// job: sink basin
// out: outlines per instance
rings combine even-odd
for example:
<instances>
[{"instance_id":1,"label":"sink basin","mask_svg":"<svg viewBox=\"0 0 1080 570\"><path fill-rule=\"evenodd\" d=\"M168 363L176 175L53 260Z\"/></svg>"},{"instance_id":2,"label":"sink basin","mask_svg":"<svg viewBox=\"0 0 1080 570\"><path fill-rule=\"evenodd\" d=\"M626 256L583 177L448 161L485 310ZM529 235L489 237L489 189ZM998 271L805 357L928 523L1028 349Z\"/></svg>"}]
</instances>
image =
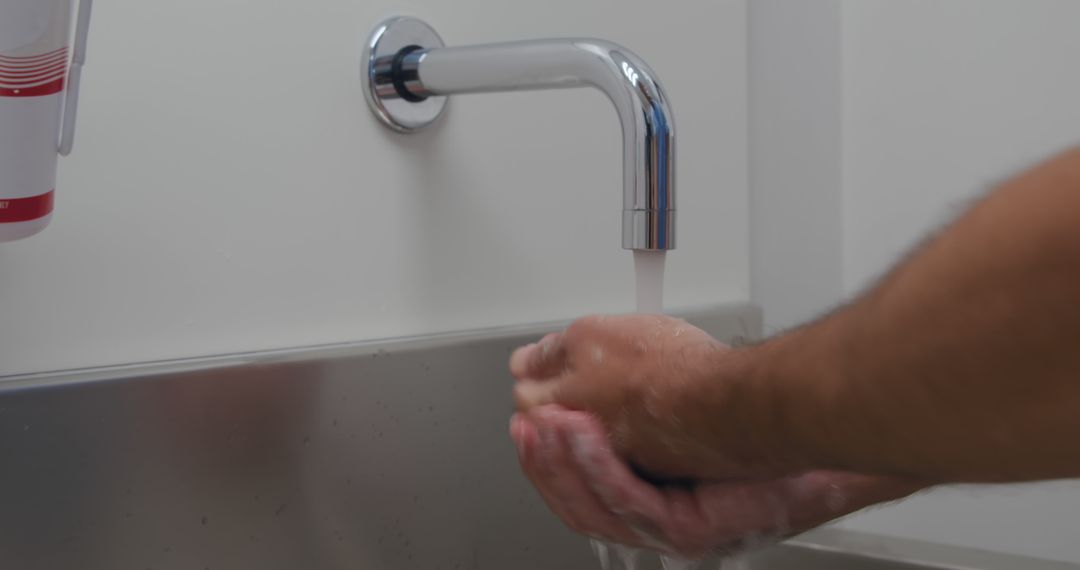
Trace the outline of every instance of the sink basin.
<instances>
[{"instance_id":1,"label":"sink basin","mask_svg":"<svg viewBox=\"0 0 1080 570\"><path fill-rule=\"evenodd\" d=\"M27 570L203 569L316 570L600 570L587 541L566 529L545 507L521 474L506 429L512 407L506 361L511 350L559 325L536 326L57 373L0 378L0 568ZM956 552L826 529L751 556L750 570L966 568L1044 570L1074 568L1023 561L966 555L973 565L956 565ZM727 305L685 315L720 339L760 334L760 313L750 305Z\"/></svg>"}]
</instances>

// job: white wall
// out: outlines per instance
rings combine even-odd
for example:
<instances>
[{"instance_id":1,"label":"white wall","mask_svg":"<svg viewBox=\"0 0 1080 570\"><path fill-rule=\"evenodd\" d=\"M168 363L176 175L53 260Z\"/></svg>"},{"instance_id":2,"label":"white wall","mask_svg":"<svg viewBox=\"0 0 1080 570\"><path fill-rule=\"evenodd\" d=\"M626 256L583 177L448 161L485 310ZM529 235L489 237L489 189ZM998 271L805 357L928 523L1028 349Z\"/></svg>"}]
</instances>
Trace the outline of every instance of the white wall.
<instances>
[{"instance_id":1,"label":"white wall","mask_svg":"<svg viewBox=\"0 0 1080 570\"><path fill-rule=\"evenodd\" d=\"M921 0L917 1L849 0L844 8L844 120L844 282L847 293L857 292L928 231L954 215L956 210L1020 168L1080 141L1080 34L1076 33L1080 4L1070 0ZM1080 483L1069 482L1027 486L944 490L851 520L848 527L1057 559L1080 563Z\"/></svg>"},{"instance_id":2,"label":"white wall","mask_svg":"<svg viewBox=\"0 0 1080 570\"><path fill-rule=\"evenodd\" d=\"M462 97L452 101L444 124L431 132L406 138L378 126L365 105L358 76L360 46L371 27L385 16L403 12L427 18L451 45L546 36L595 35L629 45L658 71L675 105L679 139L680 245L669 261L667 301L673 308L747 298L746 1L724 0L660 10L645 0L506 2L499 0L438 1L322 0L317 2L193 0L167 3L120 0L96 4L75 155L62 161L54 225L37 237L0 248L0 376L7 374L373 338L571 317L588 312L628 311L633 308L631 255L620 250L621 180L618 121L603 95L589 91ZM697 58L708 47L707 74Z\"/></svg>"},{"instance_id":3,"label":"white wall","mask_svg":"<svg viewBox=\"0 0 1080 570\"><path fill-rule=\"evenodd\" d=\"M922 233L948 219L959 207L1017 170L1080 141L1080 37L1074 24L1080 20L1080 4L1072 0L921 0L913 1L863 0L844 3L844 157L845 283L849 293L858 289Z\"/></svg>"},{"instance_id":4,"label":"white wall","mask_svg":"<svg viewBox=\"0 0 1080 570\"><path fill-rule=\"evenodd\" d=\"M1074 32L1080 17L1080 3L1069 0L814 0L756 0L751 5L751 88L753 297L764 304L766 321L774 329L793 325L857 293L932 229L952 217L958 209L1019 168L1080 140L1080 36ZM843 527L1080 563L1080 483L1062 483L941 490L846 520ZM841 227L828 233L820 220L829 220ZM834 92L834 106L820 100ZM774 115L786 110L796 112L796 117ZM825 246L840 240L839 251Z\"/></svg>"},{"instance_id":5,"label":"white wall","mask_svg":"<svg viewBox=\"0 0 1080 570\"><path fill-rule=\"evenodd\" d=\"M765 309L765 329L770 333L806 321L836 303L843 291L843 260L841 99L841 0L755 0L750 3L750 88L751 266L751 298Z\"/></svg>"}]
</instances>

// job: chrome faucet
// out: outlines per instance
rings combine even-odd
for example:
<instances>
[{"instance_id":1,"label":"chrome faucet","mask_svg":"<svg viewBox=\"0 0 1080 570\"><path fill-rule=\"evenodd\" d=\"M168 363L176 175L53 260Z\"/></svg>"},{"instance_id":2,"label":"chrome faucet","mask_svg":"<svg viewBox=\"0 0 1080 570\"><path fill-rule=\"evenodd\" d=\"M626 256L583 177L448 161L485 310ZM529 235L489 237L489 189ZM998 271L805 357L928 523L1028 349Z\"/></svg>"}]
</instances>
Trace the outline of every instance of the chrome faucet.
<instances>
[{"instance_id":1,"label":"chrome faucet","mask_svg":"<svg viewBox=\"0 0 1080 570\"><path fill-rule=\"evenodd\" d=\"M443 111L447 96L455 94L588 87L600 89L613 103L621 123L623 138L623 216L622 247L633 250L669 250L675 248L675 146L674 121L668 100L654 72L639 57L617 44L597 39L548 39L446 48L437 33L423 21L407 17L394 17L379 24L369 37L362 60L365 94L373 111L384 124L400 132L415 132L433 123Z\"/></svg>"}]
</instances>

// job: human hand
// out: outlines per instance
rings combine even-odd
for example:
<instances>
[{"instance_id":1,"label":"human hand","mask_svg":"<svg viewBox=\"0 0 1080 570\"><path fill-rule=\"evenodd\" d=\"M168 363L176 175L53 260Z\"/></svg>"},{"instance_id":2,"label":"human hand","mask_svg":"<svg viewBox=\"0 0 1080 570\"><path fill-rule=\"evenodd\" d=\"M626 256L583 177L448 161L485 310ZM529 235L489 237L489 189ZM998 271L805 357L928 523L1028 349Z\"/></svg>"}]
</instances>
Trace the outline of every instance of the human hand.
<instances>
[{"instance_id":1,"label":"human hand","mask_svg":"<svg viewBox=\"0 0 1080 570\"><path fill-rule=\"evenodd\" d=\"M875 503L901 498L923 486L911 481L820 470L770 481L720 482L658 488L640 479L617 457L600 423L588 414L553 406L544 406L513 416L511 430L523 470L552 510L574 530L590 536L630 546L643 547L690 559L735 553L750 546L796 534Z\"/></svg>"},{"instance_id":2,"label":"human hand","mask_svg":"<svg viewBox=\"0 0 1080 570\"><path fill-rule=\"evenodd\" d=\"M518 349L511 358L510 369L517 381L515 395L519 412L554 403L570 409L589 412L603 422L618 455L651 475L664 478L725 479L787 474L798 469L786 466L778 470L772 458L755 457L763 447L754 445L749 434L742 434L718 425L718 421L733 418L735 413L751 413L744 409L729 410L731 395L741 383L736 352L685 321L660 315L591 316L573 322L563 333L548 335L538 343Z\"/></svg>"}]
</instances>

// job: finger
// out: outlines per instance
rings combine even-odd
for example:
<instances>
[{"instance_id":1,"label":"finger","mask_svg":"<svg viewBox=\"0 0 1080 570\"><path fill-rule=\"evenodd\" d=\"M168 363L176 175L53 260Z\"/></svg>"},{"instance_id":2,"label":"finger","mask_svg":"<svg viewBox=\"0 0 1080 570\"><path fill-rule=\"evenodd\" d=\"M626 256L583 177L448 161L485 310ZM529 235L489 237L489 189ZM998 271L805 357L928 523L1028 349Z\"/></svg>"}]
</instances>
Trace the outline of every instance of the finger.
<instances>
[{"instance_id":1,"label":"finger","mask_svg":"<svg viewBox=\"0 0 1080 570\"><path fill-rule=\"evenodd\" d=\"M514 385L514 398L518 411L528 411L540 407L558 402L558 397L562 382L553 380L522 380Z\"/></svg>"},{"instance_id":2,"label":"finger","mask_svg":"<svg viewBox=\"0 0 1080 570\"><path fill-rule=\"evenodd\" d=\"M583 473L572 461L570 449L556 414L531 415L528 421L536 431L539 450L534 454L528 454L523 464L526 474L535 485L550 508L575 530L589 536L600 537L624 544L637 545L636 535L602 504L585 482Z\"/></svg>"},{"instance_id":3,"label":"finger","mask_svg":"<svg viewBox=\"0 0 1080 570\"><path fill-rule=\"evenodd\" d=\"M529 453L522 456L522 465L523 471L550 510L568 526L576 532L598 534L595 530L590 528L586 521L587 515L583 516L577 501L572 497L568 498L558 490L559 464L551 437L547 432L530 425L527 429L526 439L535 439L535 453Z\"/></svg>"},{"instance_id":4,"label":"finger","mask_svg":"<svg viewBox=\"0 0 1080 570\"><path fill-rule=\"evenodd\" d=\"M530 452L530 441L527 441L526 432L531 428L527 425L527 421L521 413L515 413L511 418L509 431L518 453L519 460L523 465Z\"/></svg>"},{"instance_id":5,"label":"finger","mask_svg":"<svg viewBox=\"0 0 1080 570\"><path fill-rule=\"evenodd\" d=\"M629 530L619 525L617 519L600 504L578 477L570 460L568 448L556 425L542 419L532 418L527 422L535 435L527 435L526 439L533 437L537 439L537 453L527 455L523 465L528 476L540 492L548 506L574 530L587 535L622 542L632 539L633 535Z\"/></svg>"},{"instance_id":6,"label":"finger","mask_svg":"<svg viewBox=\"0 0 1080 570\"><path fill-rule=\"evenodd\" d=\"M599 422L587 414L579 412L565 412L565 419L570 435L571 447L575 463L582 471L590 488L607 508L634 530L640 540L653 549L671 550L670 533L666 530L670 525L665 496L656 488L638 478L623 461L616 456Z\"/></svg>"},{"instance_id":7,"label":"finger","mask_svg":"<svg viewBox=\"0 0 1080 570\"><path fill-rule=\"evenodd\" d=\"M565 365L566 353L563 334L559 333L552 333L544 337L540 342L519 348L512 355L510 361L510 372L517 380L532 379L538 380L556 376L561 373Z\"/></svg>"},{"instance_id":8,"label":"finger","mask_svg":"<svg viewBox=\"0 0 1080 570\"><path fill-rule=\"evenodd\" d=\"M547 479L551 476L546 472L546 468L541 466L547 464L546 454L540 451L539 436L536 432L536 428L531 426L525 429L525 439L532 442L525 444L533 446L535 453L519 453L519 458L523 472L536 490L549 509L570 528L578 532L582 529L577 519L576 514L568 510L567 506L557 499L552 492Z\"/></svg>"},{"instance_id":9,"label":"finger","mask_svg":"<svg viewBox=\"0 0 1080 570\"><path fill-rule=\"evenodd\" d=\"M603 429L597 420L587 413L566 411L564 416L571 433L571 443L575 461L585 472L601 500L617 513L633 514L652 519L663 519L666 515L666 507L663 495L653 486L639 479L621 459L617 457Z\"/></svg>"}]
</instances>

